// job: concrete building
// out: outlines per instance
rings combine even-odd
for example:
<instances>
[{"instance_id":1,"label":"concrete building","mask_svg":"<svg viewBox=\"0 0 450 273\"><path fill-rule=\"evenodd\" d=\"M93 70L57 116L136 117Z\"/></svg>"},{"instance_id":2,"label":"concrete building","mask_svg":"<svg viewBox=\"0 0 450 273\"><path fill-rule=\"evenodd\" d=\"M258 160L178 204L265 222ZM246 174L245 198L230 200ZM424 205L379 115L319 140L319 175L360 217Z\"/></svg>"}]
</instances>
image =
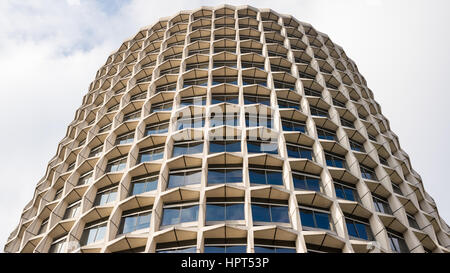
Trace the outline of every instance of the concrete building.
<instances>
[{"instance_id":1,"label":"concrete building","mask_svg":"<svg viewBox=\"0 0 450 273\"><path fill-rule=\"evenodd\" d=\"M426 252L447 253L450 249L449 227L439 216L434 200L425 192L421 177L412 168L408 156L401 148L398 140L356 65L326 34L318 32L309 24L269 9L258 9L247 6L236 7L226 5L181 12L142 29L111 55L97 74L47 169L45 175L38 183L32 200L26 205L17 227L11 234L5 247L6 252L276 252L335 252L352 253L381 252Z\"/></svg>"}]
</instances>

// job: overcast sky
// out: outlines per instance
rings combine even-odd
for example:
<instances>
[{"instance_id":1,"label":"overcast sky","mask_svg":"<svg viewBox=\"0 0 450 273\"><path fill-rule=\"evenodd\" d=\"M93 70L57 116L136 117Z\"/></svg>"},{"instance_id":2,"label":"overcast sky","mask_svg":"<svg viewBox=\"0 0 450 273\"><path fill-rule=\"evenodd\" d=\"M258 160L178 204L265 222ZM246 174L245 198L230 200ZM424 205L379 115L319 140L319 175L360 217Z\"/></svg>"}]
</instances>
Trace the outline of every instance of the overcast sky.
<instances>
[{"instance_id":1,"label":"overcast sky","mask_svg":"<svg viewBox=\"0 0 450 273\"><path fill-rule=\"evenodd\" d=\"M0 76L1 82L0 141L3 145L0 161L0 246L1 250L9 234L18 223L21 212L26 204L31 200L35 186L44 174L48 161L55 155L58 142L65 136L67 126L71 121L98 68L104 64L110 53L118 48L125 39L135 35L140 28L153 23L160 17L171 16L181 10L222 4L224 1L199 1L89 0L0 0ZM343 47L349 57L355 61L374 93L376 101L381 105L383 113L390 121L391 128L399 137L402 148L410 155L413 167L422 177L426 189L436 200L440 214L449 224L450 216L449 180L446 172L450 150L449 94L448 81L450 69L450 19L448 15L450 0L324 0L260 1L225 1L235 5L249 4L259 8L271 8L278 12L292 15L302 21L310 23L318 30L329 35L332 40Z\"/></svg>"}]
</instances>

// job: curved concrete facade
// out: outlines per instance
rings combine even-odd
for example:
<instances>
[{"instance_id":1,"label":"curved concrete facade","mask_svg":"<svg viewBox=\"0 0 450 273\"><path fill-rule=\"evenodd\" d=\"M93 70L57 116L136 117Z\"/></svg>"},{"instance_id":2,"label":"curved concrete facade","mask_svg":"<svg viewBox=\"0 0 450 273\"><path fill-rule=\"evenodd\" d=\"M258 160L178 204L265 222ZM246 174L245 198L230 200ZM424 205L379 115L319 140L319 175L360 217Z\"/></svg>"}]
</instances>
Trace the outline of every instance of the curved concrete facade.
<instances>
[{"instance_id":1,"label":"curved concrete facade","mask_svg":"<svg viewBox=\"0 0 450 273\"><path fill-rule=\"evenodd\" d=\"M6 252L334 252L354 253L379 252L449 252L449 226L439 216L434 200L424 190L421 178L411 167L408 155L404 152L356 65L328 36L315 30L311 25L271 10L243 6L237 7L225 5L181 12L140 30L134 37L124 42L99 70L54 157L49 163L45 176L39 182L32 200L25 207L18 226L11 234L5 247Z\"/></svg>"}]
</instances>

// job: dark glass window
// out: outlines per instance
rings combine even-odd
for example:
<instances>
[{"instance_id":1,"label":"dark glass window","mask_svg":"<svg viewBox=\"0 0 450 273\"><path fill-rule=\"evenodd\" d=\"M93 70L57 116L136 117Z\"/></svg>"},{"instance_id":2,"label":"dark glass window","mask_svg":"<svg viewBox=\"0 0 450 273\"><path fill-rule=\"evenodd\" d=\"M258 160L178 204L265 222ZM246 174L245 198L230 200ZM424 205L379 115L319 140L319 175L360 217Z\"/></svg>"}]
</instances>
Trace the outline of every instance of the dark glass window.
<instances>
[{"instance_id":1,"label":"dark glass window","mask_svg":"<svg viewBox=\"0 0 450 273\"><path fill-rule=\"evenodd\" d=\"M336 141L337 139L336 134L335 132L322 128L318 127L316 128L317 130L318 138L321 139L328 140L332 140Z\"/></svg>"},{"instance_id":2,"label":"dark glass window","mask_svg":"<svg viewBox=\"0 0 450 273\"><path fill-rule=\"evenodd\" d=\"M279 108L284 108L282 109L289 108L295 109L301 111L300 101L295 101L283 99L278 98L280 99L276 100L278 101L278 104Z\"/></svg>"},{"instance_id":3,"label":"dark glass window","mask_svg":"<svg viewBox=\"0 0 450 273\"><path fill-rule=\"evenodd\" d=\"M310 105L310 109L311 115L323 117L329 117L328 112L328 110L322 109L317 107L311 106Z\"/></svg>"},{"instance_id":4,"label":"dark glass window","mask_svg":"<svg viewBox=\"0 0 450 273\"><path fill-rule=\"evenodd\" d=\"M180 102L180 106L186 106L197 105L201 106L202 105L206 105L206 96L197 96L193 97L181 98Z\"/></svg>"},{"instance_id":5,"label":"dark glass window","mask_svg":"<svg viewBox=\"0 0 450 273\"><path fill-rule=\"evenodd\" d=\"M186 118L182 117L178 119L177 124L177 130L180 130L188 128L200 128L204 127L205 123L205 121L204 117L200 116L196 116L198 117L188 117Z\"/></svg>"},{"instance_id":6,"label":"dark glass window","mask_svg":"<svg viewBox=\"0 0 450 273\"><path fill-rule=\"evenodd\" d=\"M214 68L223 67L229 67L236 68L237 66L237 62L234 60L218 60L213 62L213 66Z\"/></svg>"},{"instance_id":7,"label":"dark glass window","mask_svg":"<svg viewBox=\"0 0 450 273\"><path fill-rule=\"evenodd\" d=\"M277 142L269 141L255 140L257 141L247 140L247 149L248 153L261 153L278 154L278 144Z\"/></svg>"},{"instance_id":8,"label":"dark glass window","mask_svg":"<svg viewBox=\"0 0 450 273\"><path fill-rule=\"evenodd\" d=\"M339 168L343 168L347 169L346 161L343 157L326 152L325 154L327 166Z\"/></svg>"},{"instance_id":9,"label":"dark glass window","mask_svg":"<svg viewBox=\"0 0 450 273\"><path fill-rule=\"evenodd\" d=\"M123 119L124 123L126 121L139 119L141 115L141 111L139 108L139 110L128 113L124 115Z\"/></svg>"},{"instance_id":10,"label":"dark glass window","mask_svg":"<svg viewBox=\"0 0 450 273\"><path fill-rule=\"evenodd\" d=\"M255 238L254 241L254 249L255 253L296 253L296 245L294 241L273 240L267 239L263 239Z\"/></svg>"},{"instance_id":11,"label":"dark glass window","mask_svg":"<svg viewBox=\"0 0 450 273\"><path fill-rule=\"evenodd\" d=\"M264 62L260 62L244 61L242 59L241 63L241 67L244 68L250 68L254 67L263 70L265 69L265 66ZM265 78L264 80L266 80ZM242 52L242 49L241 50Z\"/></svg>"},{"instance_id":12,"label":"dark glass window","mask_svg":"<svg viewBox=\"0 0 450 273\"><path fill-rule=\"evenodd\" d=\"M363 144L360 143L353 140L349 139L351 149L355 151L364 152L365 152L365 150Z\"/></svg>"},{"instance_id":13,"label":"dark glass window","mask_svg":"<svg viewBox=\"0 0 450 273\"><path fill-rule=\"evenodd\" d=\"M103 148L103 144L100 145L95 147L91 149L88 157L90 158L93 157L99 156L102 152Z\"/></svg>"},{"instance_id":14,"label":"dark glass window","mask_svg":"<svg viewBox=\"0 0 450 273\"><path fill-rule=\"evenodd\" d=\"M347 200L352 201L360 202L359 196L355 187L344 182L338 181L340 182L335 181L334 183L336 195L339 198Z\"/></svg>"},{"instance_id":15,"label":"dark glass window","mask_svg":"<svg viewBox=\"0 0 450 273\"><path fill-rule=\"evenodd\" d=\"M363 178L364 179L368 179L377 181L378 180L376 175L374 169L363 165L360 165L361 174Z\"/></svg>"},{"instance_id":16,"label":"dark glass window","mask_svg":"<svg viewBox=\"0 0 450 273\"><path fill-rule=\"evenodd\" d=\"M282 200L262 199L256 198L252 198L252 205L251 203L253 222L269 222L286 223L290 223L290 219L289 217L287 201Z\"/></svg>"},{"instance_id":17,"label":"dark glass window","mask_svg":"<svg viewBox=\"0 0 450 273\"><path fill-rule=\"evenodd\" d=\"M207 86L208 82L208 78L206 77L202 78L190 79L185 79L184 81L183 88L185 88L191 86Z\"/></svg>"},{"instance_id":18,"label":"dark glass window","mask_svg":"<svg viewBox=\"0 0 450 273\"><path fill-rule=\"evenodd\" d=\"M305 190L312 191L321 192L321 184L319 176L315 176L307 174L298 173L294 173L292 174L293 178L293 183L296 190L300 189L301 190Z\"/></svg>"},{"instance_id":19,"label":"dark glass window","mask_svg":"<svg viewBox=\"0 0 450 273\"><path fill-rule=\"evenodd\" d=\"M229 152L241 152L241 141L239 140L218 140L216 141L210 141L209 150L210 154L214 153Z\"/></svg>"},{"instance_id":20,"label":"dark glass window","mask_svg":"<svg viewBox=\"0 0 450 273\"><path fill-rule=\"evenodd\" d=\"M407 218L410 226L416 229L420 230L420 228L417 222L415 217L412 215L408 213L407 214Z\"/></svg>"},{"instance_id":21,"label":"dark glass window","mask_svg":"<svg viewBox=\"0 0 450 273\"><path fill-rule=\"evenodd\" d=\"M375 240L370 227L368 220L364 219L359 219L347 217L346 216L345 220L348 232L350 237L366 240L371 241Z\"/></svg>"},{"instance_id":22,"label":"dark glass window","mask_svg":"<svg viewBox=\"0 0 450 273\"><path fill-rule=\"evenodd\" d=\"M410 252L408 247L402 235L396 232L388 230L388 236L391 248L392 251L398 253L408 253Z\"/></svg>"},{"instance_id":23,"label":"dark glass window","mask_svg":"<svg viewBox=\"0 0 450 273\"><path fill-rule=\"evenodd\" d=\"M208 168L208 185L212 184L233 183L241 183L243 180L242 176L243 174L242 169L242 165L237 164L239 165L209 165Z\"/></svg>"},{"instance_id":24,"label":"dark glass window","mask_svg":"<svg viewBox=\"0 0 450 273\"><path fill-rule=\"evenodd\" d=\"M115 145L127 144L133 142L134 138L134 131L129 131L129 132L122 134L116 137Z\"/></svg>"},{"instance_id":25,"label":"dark glass window","mask_svg":"<svg viewBox=\"0 0 450 273\"><path fill-rule=\"evenodd\" d=\"M265 78L259 78L247 77L243 76L242 81L243 81L243 85L249 85L256 84L261 85L266 87L267 85L267 79Z\"/></svg>"},{"instance_id":26,"label":"dark glass window","mask_svg":"<svg viewBox=\"0 0 450 273\"><path fill-rule=\"evenodd\" d=\"M288 157L299 158L306 158L313 161L315 160L312 148L288 143L286 145L287 149Z\"/></svg>"},{"instance_id":27,"label":"dark glass window","mask_svg":"<svg viewBox=\"0 0 450 273\"><path fill-rule=\"evenodd\" d=\"M373 195L373 201L375 209L378 212L388 214L392 214L392 211L387 200L387 199L384 198L380 196L377 196Z\"/></svg>"},{"instance_id":28,"label":"dark glass window","mask_svg":"<svg viewBox=\"0 0 450 273\"><path fill-rule=\"evenodd\" d=\"M283 119L282 120L282 126L284 131L296 131L301 132L306 134L306 127L305 123L301 122L294 121Z\"/></svg>"},{"instance_id":29,"label":"dark glass window","mask_svg":"<svg viewBox=\"0 0 450 273\"><path fill-rule=\"evenodd\" d=\"M244 205L244 199L240 197L236 197L234 198L207 198L206 211L206 221L226 221L245 220Z\"/></svg>"},{"instance_id":30,"label":"dark glass window","mask_svg":"<svg viewBox=\"0 0 450 273\"><path fill-rule=\"evenodd\" d=\"M223 84L224 83L237 85L237 76L213 76L213 80L212 85L214 85Z\"/></svg>"},{"instance_id":31,"label":"dark glass window","mask_svg":"<svg viewBox=\"0 0 450 273\"><path fill-rule=\"evenodd\" d=\"M263 104L269 106L270 106L270 96L255 95L245 94L244 95L244 104L248 105L249 104L258 104L256 103Z\"/></svg>"},{"instance_id":32,"label":"dark glass window","mask_svg":"<svg viewBox=\"0 0 450 273\"><path fill-rule=\"evenodd\" d=\"M249 179L251 184L277 185L283 185L282 170L281 168L273 169L268 169L263 166L251 165L249 167Z\"/></svg>"},{"instance_id":33,"label":"dark glass window","mask_svg":"<svg viewBox=\"0 0 450 273\"><path fill-rule=\"evenodd\" d=\"M303 227L310 228L315 228L329 230L334 230L329 212L313 208L307 208L301 207L300 210L300 214L302 225Z\"/></svg>"},{"instance_id":34,"label":"dark glass window","mask_svg":"<svg viewBox=\"0 0 450 273\"><path fill-rule=\"evenodd\" d=\"M284 82L276 80L272 81L274 82L274 87L277 89L286 89L293 90L294 92L295 88L295 83Z\"/></svg>"},{"instance_id":35,"label":"dark glass window","mask_svg":"<svg viewBox=\"0 0 450 273\"><path fill-rule=\"evenodd\" d=\"M340 119L341 121L342 126L350 127L351 128L355 128L354 125L355 124L351 121L341 117Z\"/></svg>"},{"instance_id":36,"label":"dark glass window","mask_svg":"<svg viewBox=\"0 0 450 273\"><path fill-rule=\"evenodd\" d=\"M121 157L109 160L105 171L106 173L113 172L118 172L123 170L124 169L125 169L127 161L127 156L123 156L125 157Z\"/></svg>"},{"instance_id":37,"label":"dark glass window","mask_svg":"<svg viewBox=\"0 0 450 273\"><path fill-rule=\"evenodd\" d=\"M168 111L172 110L173 102L172 100L168 101L164 101L159 103L152 104L151 106L150 113L153 113L163 111Z\"/></svg>"}]
</instances>

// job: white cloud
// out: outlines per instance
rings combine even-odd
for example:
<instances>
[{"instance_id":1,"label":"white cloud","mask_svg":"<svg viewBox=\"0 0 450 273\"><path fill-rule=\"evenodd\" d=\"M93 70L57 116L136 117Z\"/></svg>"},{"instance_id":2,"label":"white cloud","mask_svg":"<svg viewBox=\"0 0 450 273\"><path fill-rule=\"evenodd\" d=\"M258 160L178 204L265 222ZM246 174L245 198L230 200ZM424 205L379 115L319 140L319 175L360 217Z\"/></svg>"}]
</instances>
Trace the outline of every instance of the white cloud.
<instances>
[{"instance_id":1,"label":"white cloud","mask_svg":"<svg viewBox=\"0 0 450 273\"><path fill-rule=\"evenodd\" d=\"M62 138L98 68L105 62L109 53L119 47L123 40L134 35L141 27L154 23L158 18L172 15L183 9L194 9L204 5L215 6L223 1L181 1L159 2L140 0L122 1L113 14L98 1L61 0L28 0L18 1L8 0L0 2L0 73L2 80L0 114L1 141L4 145L0 162L0 215L3 224L0 228L0 248L18 222L21 210L30 201L35 185L44 174L47 162L56 152L57 144ZM399 135L401 145L411 157L413 166L422 176L425 187L436 200L441 214L445 219L450 220L450 201L447 196L450 189L445 172L450 147L447 140L450 130L450 125L446 117L450 96L445 88L450 60L450 41L445 29L450 20L445 13L449 7L448 1L434 1L432 5L424 1L386 1L376 0L358 1L312 0L300 1L280 1L274 6L272 1L239 1L233 0L226 3L238 5L250 4L256 7L268 7L283 13L291 14L302 21L309 22L319 30L330 35L331 39L340 44L357 64L390 122L392 130ZM423 117L433 116L431 123ZM403 101L401 109L397 106L399 100Z\"/></svg>"}]
</instances>

